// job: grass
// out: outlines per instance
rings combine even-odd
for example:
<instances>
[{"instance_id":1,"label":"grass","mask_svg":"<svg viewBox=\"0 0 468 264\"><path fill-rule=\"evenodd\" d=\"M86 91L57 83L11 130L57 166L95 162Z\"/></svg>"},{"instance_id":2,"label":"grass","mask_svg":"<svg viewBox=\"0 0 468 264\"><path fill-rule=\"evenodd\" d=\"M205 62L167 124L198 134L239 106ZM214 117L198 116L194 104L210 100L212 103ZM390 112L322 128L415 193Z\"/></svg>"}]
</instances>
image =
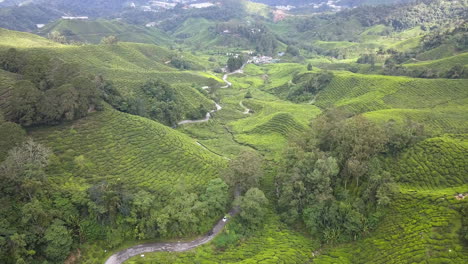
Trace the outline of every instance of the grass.
<instances>
[{"instance_id":1,"label":"grass","mask_svg":"<svg viewBox=\"0 0 468 264\"><path fill-rule=\"evenodd\" d=\"M202 186L211 179L218 177L219 169L224 168L225 160L197 145L194 140L172 129L150 120L136 116L121 113L107 107L106 111L93 113L90 116L69 124L32 130L31 135L40 142L51 148L55 155L56 161L52 166L49 173L54 180L65 187L83 189L90 185L104 180L109 181L121 181L128 186L157 191L161 193L170 193L174 186L181 185L191 189Z\"/></svg>"}]
</instances>

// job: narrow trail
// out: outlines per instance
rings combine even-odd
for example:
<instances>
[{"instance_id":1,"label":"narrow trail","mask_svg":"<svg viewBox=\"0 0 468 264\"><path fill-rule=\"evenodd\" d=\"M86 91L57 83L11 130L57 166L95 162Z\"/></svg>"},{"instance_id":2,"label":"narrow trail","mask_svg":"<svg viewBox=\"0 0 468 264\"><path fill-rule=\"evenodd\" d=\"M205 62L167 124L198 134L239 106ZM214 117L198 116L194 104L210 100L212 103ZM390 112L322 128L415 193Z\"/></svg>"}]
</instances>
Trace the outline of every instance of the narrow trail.
<instances>
[{"instance_id":1,"label":"narrow trail","mask_svg":"<svg viewBox=\"0 0 468 264\"><path fill-rule=\"evenodd\" d=\"M246 110L242 113L245 114L250 114L250 111L252 111L248 108L244 106L242 101L240 101L239 105L244 109Z\"/></svg>"},{"instance_id":2,"label":"narrow trail","mask_svg":"<svg viewBox=\"0 0 468 264\"><path fill-rule=\"evenodd\" d=\"M215 102L216 108L216 109L210 111L206 114L205 118L197 120L183 120L177 123L177 125L191 124L196 123L200 123L209 121L211 118L212 114L222 109L222 106ZM226 73L222 78L226 85L221 87L222 88L227 88L232 86L232 83L227 80L227 78L231 75L239 73L243 73L243 69L246 65L245 63L241 68L235 71L230 73ZM241 106L249 111L243 113L248 114L250 110L244 107L241 101ZM206 90L210 88L211 87L205 86L201 88L205 90Z\"/></svg>"},{"instance_id":3,"label":"narrow trail","mask_svg":"<svg viewBox=\"0 0 468 264\"><path fill-rule=\"evenodd\" d=\"M120 251L114 254L106 260L105 264L121 264L132 257L140 255L144 253L157 252L179 252L186 251L192 249L209 242L217 235L222 231L224 227L229 221L229 218L224 222L222 218L212 229L208 234L201 237L192 241L186 242L172 242L164 243L166 242L154 243L142 244L131 247ZM238 208L234 208L228 213L231 217L235 216L239 212Z\"/></svg>"},{"instance_id":4,"label":"narrow trail","mask_svg":"<svg viewBox=\"0 0 468 264\"><path fill-rule=\"evenodd\" d=\"M232 86L232 83L227 80L227 78L231 75L236 74L243 73L243 71L244 67L248 64L246 63L242 65L241 68L235 71L230 73L226 73L223 77L223 79L222 77L223 81L227 84L226 85L221 87L222 88L227 88Z\"/></svg>"}]
</instances>

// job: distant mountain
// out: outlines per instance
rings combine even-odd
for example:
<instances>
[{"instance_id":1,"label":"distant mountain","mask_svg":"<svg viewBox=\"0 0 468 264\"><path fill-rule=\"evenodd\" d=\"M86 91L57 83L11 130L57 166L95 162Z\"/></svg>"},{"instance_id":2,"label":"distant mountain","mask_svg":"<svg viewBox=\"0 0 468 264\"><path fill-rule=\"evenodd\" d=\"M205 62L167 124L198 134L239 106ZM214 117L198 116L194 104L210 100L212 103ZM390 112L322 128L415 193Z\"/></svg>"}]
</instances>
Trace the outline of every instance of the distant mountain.
<instances>
[{"instance_id":1,"label":"distant mountain","mask_svg":"<svg viewBox=\"0 0 468 264\"><path fill-rule=\"evenodd\" d=\"M402 3L413 1L414 0L340 0L342 1L336 0L330 0L332 1L324 0L252 0L250 1L266 4L272 6L288 6L286 5L297 6L320 5L320 4L324 5L328 3L328 4L336 6L347 7L351 7L365 5L391 4Z\"/></svg>"}]
</instances>

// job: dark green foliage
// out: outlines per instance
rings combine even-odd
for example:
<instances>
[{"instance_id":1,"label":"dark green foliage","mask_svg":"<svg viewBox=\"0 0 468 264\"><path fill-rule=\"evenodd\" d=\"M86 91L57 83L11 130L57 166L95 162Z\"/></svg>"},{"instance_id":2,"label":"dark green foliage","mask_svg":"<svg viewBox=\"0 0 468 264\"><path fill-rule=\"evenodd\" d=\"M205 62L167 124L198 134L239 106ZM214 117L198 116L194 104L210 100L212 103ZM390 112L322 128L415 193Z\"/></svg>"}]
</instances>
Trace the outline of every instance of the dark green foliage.
<instances>
[{"instance_id":1,"label":"dark green foliage","mask_svg":"<svg viewBox=\"0 0 468 264\"><path fill-rule=\"evenodd\" d=\"M253 98L251 93L250 90L248 91L247 92L244 97L244 98L248 99Z\"/></svg>"},{"instance_id":2,"label":"dark green foliage","mask_svg":"<svg viewBox=\"0 0 468 264\"><path fill-rule=\"evenodd\" d=\"M8 152L12 148L17 146L25 140L26 136L25 131L21 127L21 126L12 122L3 121L0 116L0 163L5 159Z\"/></svg>"},{"instance_id":3,"label":"dark green foliage","mask_svg":"<svg viewBox=\"0 0 468 264\"><path fill-rule=\"evenodd\" d=\"M254 152L248 151L242 151L236 159L231 160L228 167L223 174L224 178L229 185L235 190L236 194L240 194L245 192L251 188L258 187L259 182L263 174L262 161L263 163L262 157L258 154Z\"/></svg>"},{"instance_id":4,"label":"dark green foliage","mask_svg":"<svg viewBox=\"0 0 468 264\"><path fill-rule=\"evenodd\" d=\"M239 207L240 211L240 218L247 228L254 230L258 228L263 224L265 216L267 212L268 200L265 196L263 192L257 188L251 188L246 192L244 196L238 197L235 203Z\"/></svg>"},{"instance_id":5,"label":"dark green foliage","mask_svg":"<svg viewBox=\"0 0 468 264\"><path fill-rule=\"evenodd\" d=\"M245 58L242 56L237 56L235 57L230 57L227 62L227 67L230 72L236 71L236 70L240 69L245 62Z\"/></svg>"},{"instance_id":6,"label":"dark green foliage","mask_svg":"<svg viewBox=\"0 0 468 264\"><path fill-rule=\"evenodd\" d=\"M373 54L364 54L366 55L362 55L359 59L358 57L357 63L364 64L372 64L370 65L374 66L376 61L376 56Z\"/></svg>"},{"instance_id":7,"label":"dark green foliage","mask_svg":"<svg viewBox=\"0 0 468 264\"><path fill-rule=\"evenodd\" d=\"M24 54L20 53L15 49L11 48L7 50L7 51L0 54L0 66L3 70L15 73L19 73L20 69L24 68L26 63L26 59Z\"/></svg>"},{"instance_id":8,"label":"dark green foliage","mask_svg":"<svg viewBox=\"0 0 468 264\"><path fill-rule=\"evenodd\" d=\"M290 224L303 221L311 233L318 235L323 242L330 243L358 238L367 231L375 227L375 221L371 221L372 216L382 207L389 204L396 189L395 181L391 174L383 170L383 166L377 156L386 150L390 140L402 138L401 148L409 146L411 136L401 135L395 131L388 132L390 136L383 130L361 116L346 119L346 114L333 110L327 112L312 123L311 130L292 143L285 153L276 179L279 210L284 221ZM395 151L402 150L398 147Z\"/></svg>"},{"instance_id":9,"label":"dark green foliage","mask_svg":"<svg viewBox=\"0 0 468 264\"><path fill-rule=\"evenodd\" d=\"M237 35L247 39L248 42L255 47L256 52L260 54L271 55L274 53L279 44L276 37L265 25L261 23L257 23L245 25L238 22L227 22L218 24L215 29L218 34ZM230 39L230 42L234 42L235 40ZM223 33L228 32L230 33Z\"/></svg>"},{"instance_id":10,"label":"dark green foliage","mask_svg":"<svg viewBox=\"0 0 468 264\"><path fill-rule=\"evenodd\" d=\"M331 81L333 77L333 73L326 71L324 72L295 76L292 81L295 85L290 89L287 95L287 99L296 102L303 102L309 100L321 90L325 88Z\"/></svg>"},{"instance_id":11,"label":"dark green foliage","mask_svg":"<svg viewBox=\"0 0 468 264\"><path fill-rule=\"evenodd\" d=\"M298 48L292 45L288 45L287 50L286 48L286 53L291 55L295 57L300 56L300 52Z\"/></svg>"},{"instance_id":12,"label":"dark green foliage","mask_svg":"<svg viewBox=\"0 0 468 264\"><path fill-rule=\"evenodd\" d=\"M11 150L7 158L0 165L0 179L2 183L0 187L0 201L3 205L0 209L0 261L7 264L14 263L31 263L35 260L46 260L52 263L62 263L69 254L73 244L106 239L106 248L116 247L126 239L150 239L163 236L168 237L199 234L210 229L215 219L225 212L228 202L228 187L220 178L209 181L204 189L198 192L188 191L182 187L177 187L172 194L161 195L141 189L136 192L130 190L129 186L118 180L110 182L102 181L91 186L85 191L70 189L63 189L48 178L45 169L50 162L57 163L58 161L47 148L30 140ZM85 171L88 164L77 156L73 161Z\"/></svg>"},{"instance_id":13,"label":"dark green foliage","mask_svg":"<svg viewBox=\"0 0 468 264\"><path fill-rule=\"evenodd\" d=\"M307 70L310 71L314 70L313 69L312 65L310 62L307 66Z\"/></svg>"},{"instance_id":14,"label":"dark green foliage","mask_svg":"<svg viewBox=\"0 0 468 264\"><path fill-rule=\"evenodd\" d=\"M23 75L25 80L18 81L15 85L11 97L8 98L10 107L9 112L6 117L11 121L27 126L38 124L55 124L65 120L72 120L86 116L90 110L100 106L100 102L99 93L91 76L81 73L77 65L66 63L60 60L47 57L42 55L27 57L14 49L10 49L1 55L1 64L4 70L8 70Z\"/></svg>"},{"instance_id":15,"label":"dark green foliage","mask_svg":"<svg viewBox=\"0 0 468 264\"><path fill-rule=\"evenodd\" d=\"M120 93L115 87L113 83L113 82L106 80L100 75L95 78L94 82L96 83L98 91L100 92L101 96L101 97L104 101L120 111L127 112L128 110L128 104L127 100L124 99ZM102 109L98 109L96 110L100 110Z\"/></svg>"},{"instance_id":16,"label":"dark green foliage","mask_svg":"<svg viewBox=\"0 0 468 264\"><path fill-rule=\"evenodd\" d=\"M60 220L55 220L49 228L45 232L44 238L47 242L47 246L45 250L45 253L48 259L58 262L66 259L69 253L71 246L72 242L72 238L68 229L64 226L64 222Z\"/></svg>"},{"instance_id":17,"label":"dark green foliage","mask_svg":"<svg viewBox=\"0 0 468 264\"><path fill-rule=\"evenodd\" d=\"M188 70L192 69L192 66L190 62L178 56L174 56L171 60L170 64L178 69L183 70Z\"/></svg>"},{"instance_id":18,"label":"dark green foliage","mask_svg":"<svg viewBox=\"0 0 468 264\"><path fill-rule=\"evenodd\" d=\"M464 203L461 208L462 227L460 233L461 238L467 245L468 243L468 203Z\"/></svg>"},{"instance_id":19,"label":"dark green foliage","mask_svg":"<svg viewBox=\"0 0 468 264\"><path fill-rule=\"evenodd\" d=\"M180 108L176 102L175 90L172 86L158 79L159 80L151 80L145 83L141 88L142 96L135 99L129 102L130 107L128 108L128 112L134 114L151 118L167 125L172 126L176 125L177 121L181 119L181 113Z\"/></svg>"},{"instance_id":20,"label":"dark green foliage","mask_svg":"<svg viewBox=\"0 0 468 264\"><path fill-rule=\"evenodd\" d=\"M465 67L459 63L451 68L446 72L446 78L454 79L463 78L468 75L465 70Z\"/></svg>"}]
</instances>

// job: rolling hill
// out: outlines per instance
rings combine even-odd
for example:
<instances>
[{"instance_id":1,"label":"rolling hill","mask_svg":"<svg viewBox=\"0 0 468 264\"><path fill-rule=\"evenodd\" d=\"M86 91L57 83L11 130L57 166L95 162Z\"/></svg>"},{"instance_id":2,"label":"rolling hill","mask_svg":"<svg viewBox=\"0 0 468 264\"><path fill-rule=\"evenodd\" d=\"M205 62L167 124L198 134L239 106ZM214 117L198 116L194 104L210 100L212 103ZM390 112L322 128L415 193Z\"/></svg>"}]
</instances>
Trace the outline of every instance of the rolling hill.
<instances>
[{"instance_id":1,"label":"rolling hill","mask_svg":"<svg viewBox=\"0 0 468 264\"><path fill-rule=\"evenodd\" d=\"M155 44L161 46L168 46L171 42L170 37L160 30L153 28L145 28L127 24L121 21L113 20L104 20L100 19L96 20L72 20L60 19L52 23L48 24L43 28L39 30L38 34L46 37L49 33L56 31L60 33L66 37L68 41L73 41L97 44L105 37L112 36L116 36L120 41L129 42Z\"/></svg>"}]
</instances>

